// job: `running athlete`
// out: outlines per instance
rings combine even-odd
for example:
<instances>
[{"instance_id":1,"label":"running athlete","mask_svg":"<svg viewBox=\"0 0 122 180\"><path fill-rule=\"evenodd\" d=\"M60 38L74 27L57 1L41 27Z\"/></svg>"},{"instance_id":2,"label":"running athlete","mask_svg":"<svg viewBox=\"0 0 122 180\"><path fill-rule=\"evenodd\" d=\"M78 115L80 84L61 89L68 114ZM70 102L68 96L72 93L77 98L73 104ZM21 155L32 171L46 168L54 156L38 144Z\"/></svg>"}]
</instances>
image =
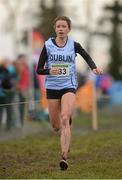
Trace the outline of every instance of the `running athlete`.
<instances>
[{"instance_id":1,"label":"running athlete","mask_svg":"<svg viewBox=\"0 0 122 180\"><path fill-rule=\"evenodd\" d=\"M50 120L53 128L56 131L60 130L61 134L60 136L61 148L61 159L59 164L62 171L68 169L68 163L67 161L70 144L71 136L71 123L72 121L71 116L73 111L75 100L75 95L77 87L76 66L75 62L75 58L77 53L81 55L92 70L94 74L101 74L102 70L96 66L92 59L79 43L68 37L68 33L70 32L71 28L71 22L69 18L65 16L60 16L55 19L54 23L54 27L56 35L56 37L52 37L48 39L45 43L39 58L37 69L37 73L41 75L46 75L45 84L48 103L48 107Z\"/></svg>"}]
</instances>

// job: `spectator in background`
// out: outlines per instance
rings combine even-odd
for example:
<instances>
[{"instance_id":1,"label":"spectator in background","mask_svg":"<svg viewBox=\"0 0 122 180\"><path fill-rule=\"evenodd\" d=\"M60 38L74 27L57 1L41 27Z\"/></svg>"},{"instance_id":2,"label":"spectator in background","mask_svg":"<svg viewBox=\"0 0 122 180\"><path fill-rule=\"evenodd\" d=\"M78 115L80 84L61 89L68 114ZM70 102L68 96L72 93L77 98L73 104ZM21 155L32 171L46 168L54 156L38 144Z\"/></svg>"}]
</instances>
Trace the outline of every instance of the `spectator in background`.
<instances>
[{"instance_id":1,"label":"spectator in background","mask_svg":"<svg viewBox=\"0 0 122 180\"><path fill-rule=\"evenodd\" d=\"M12 106L10 104L12 103L13 95L14 95L13 92L13 86L11 74L9 73L7 61L6 60L2 60L0 63L0 106L1 104L0 109L0 124L2 123L3 113L5 109L6 115L6 129L9 130L11 129L12 125L12 117L13 115L12 110Z\"/></svg>"},{"instance_id":2,"label":"spectator in background","mask_svg":"<svg viewBox=\"0 0 122 180\"><path fill-rule=\"evenodd\" d=\"M97 76L96 78L96 82L97 102L99 107L104 107L109 105L110 103L110 98L108 98L109 94L109 89L111 88L112 84L112 78L107 72L105 73L101 76Z\"/></svg>"},{"instance_id":3,"label":"spectator in background","mask_svg":"<svg viewBox=\"0 0 122 180\"><path fill-rule=\"evenodd\" d=\"M17 59L18 73L18 81L17 85L19 97L20 104L19 107L20 113L21 123L22 127L24 123L25 109L26 108L25 103L27 100L27 99L29 92L30 83L30 79L29 75L30 77L29 68L27 63L27 59L26 55L22 54L20 54Z\"/></svg>"},{"instance_id":4,"label":"spectator in background","mask_svg":"<svg viewBox=\"0 0 122 180\"><path fill-rule=\"evenodd\" d=\"M100 90L103 95L107 95L108 93L108 91L112 84L112 78L109 74L105 73L101 76L97 76L96 79L96 86L97 90Z\"/></svg>"},{"instance_id":5,"label":"spectator in background","mask_svg":"<svg viewBox=\"0 0 122 180\"><path fill-rule=\"evenodd\" d=\"M13 117L12 115L13 119L13 127L18 128L22 128L20 116L19 105L19 98L17 86L18 80L18 65L17 61L13 61L11 64L10 63L8 68L12 78L13 86L13 92L14 94L12 107Z\"/></svg>"}]
</instances>

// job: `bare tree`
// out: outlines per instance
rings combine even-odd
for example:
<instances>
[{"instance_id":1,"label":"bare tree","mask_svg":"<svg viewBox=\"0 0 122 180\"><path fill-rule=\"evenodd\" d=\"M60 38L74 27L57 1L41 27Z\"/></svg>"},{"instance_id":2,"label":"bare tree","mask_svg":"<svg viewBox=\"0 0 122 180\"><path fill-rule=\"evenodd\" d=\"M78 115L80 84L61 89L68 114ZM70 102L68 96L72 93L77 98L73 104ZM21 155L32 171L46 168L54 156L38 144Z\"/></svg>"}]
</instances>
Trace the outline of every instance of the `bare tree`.
<instances>
[{"instance_id":1,"label":"bare tree","mask_svg":"<svg viewBox=\"0 0 122 180\"><path fill-rule=\"evenodd\" d=\"M108 39L110 43L110 51L109 49L110 56L110 60L111 60L108 66L108 70L111 75L112 75L114 79L118 80L122 80L122 30L121 32L122 24L122 5L120 1L116 0L115 0L113 4L111 5L106 5L104 8L104 17L101 17L100 21L99 24L100 22L99 28L100 26L100 30L104 27L106 22L111 24L111 28L112 27L109 33L105 31L100 31L99 35L101 35ZM109 11L109 16L108 16L107 12L108 13Z\"/></svg>"},{"instance_id":2,"label":"bare tree","mask_svg":"<svg viewBox=\"0 0 122 180\"><path fill-rule=\"evenodd\" d=\"M51 1L52 3L51 7L49 7L46 1L47 0L40 0L40 11L39 15L40 19L40 22L37 28L44 36L46 40L49 36L53 36L54 35L54 31L52 23L55 18L59 15L62 15L63 13L63 9L60 3L60 0L53 0Z\"/></svg>"}]
</instances>

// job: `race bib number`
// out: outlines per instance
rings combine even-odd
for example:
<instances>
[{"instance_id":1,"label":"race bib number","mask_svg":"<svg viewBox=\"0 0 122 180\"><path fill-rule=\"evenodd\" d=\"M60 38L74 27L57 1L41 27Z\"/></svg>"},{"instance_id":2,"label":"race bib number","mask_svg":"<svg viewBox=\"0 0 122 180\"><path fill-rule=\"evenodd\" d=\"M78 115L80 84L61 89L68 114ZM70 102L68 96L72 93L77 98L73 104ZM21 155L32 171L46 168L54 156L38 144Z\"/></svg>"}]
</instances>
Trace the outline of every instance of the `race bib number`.
<instances>
[{"instance_id":1,"label":"race bib number","mask_svg":"<svg viewBox=\"0 0 122 180\"><path fill-rule=\"evenodd\" d=\"M62 76L69 76L69 65L67 64L53 64L52 67L58 67L59 69L59 74L57 75Z\"/></svg>"}]
</instances>

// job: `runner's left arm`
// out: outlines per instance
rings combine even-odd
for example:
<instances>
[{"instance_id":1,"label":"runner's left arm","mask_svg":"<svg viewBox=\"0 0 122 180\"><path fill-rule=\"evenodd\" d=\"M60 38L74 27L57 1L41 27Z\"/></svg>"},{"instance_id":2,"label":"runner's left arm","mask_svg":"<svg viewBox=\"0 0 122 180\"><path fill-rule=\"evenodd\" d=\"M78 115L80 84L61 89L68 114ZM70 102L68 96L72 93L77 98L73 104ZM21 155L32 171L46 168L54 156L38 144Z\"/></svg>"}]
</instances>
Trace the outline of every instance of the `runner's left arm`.
<instances>
[{"instance_id":1,"label":"runner's left arm","mask_svg":"<svg viewBox=\"0 0 122 180\"><path fill-rule=\"evenodd\" d=\"M86 49L83 49L81 45L79 44L81 43L75 42L74 43L75 53L77 53L81 55L87 63L92 70L97 68L96 64L94 62L90 56L85 50Z\"/></svg>"}]
</instances>

